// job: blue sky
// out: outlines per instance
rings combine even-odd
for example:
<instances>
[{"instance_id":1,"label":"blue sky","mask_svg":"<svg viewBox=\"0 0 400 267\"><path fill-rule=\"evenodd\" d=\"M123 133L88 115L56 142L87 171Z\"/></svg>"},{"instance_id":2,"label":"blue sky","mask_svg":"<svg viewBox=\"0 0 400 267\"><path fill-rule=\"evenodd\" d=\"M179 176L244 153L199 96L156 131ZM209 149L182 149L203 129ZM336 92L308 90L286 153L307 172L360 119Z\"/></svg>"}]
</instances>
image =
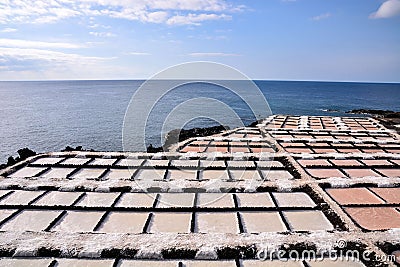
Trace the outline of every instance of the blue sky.
<instances>
[{"instance_id":1,"label":"blue sky","mask_svg":"<svg viewBox=\"0 0 400 267\"><path fill-rule=\"evenodd\" d=\"M254 79L400 82L400 0L254 0L250 1L228 0L47 0L40 1L21 0L0 0L0 80L92 79L145 79L169 66L190 61L213 61L230 65Z\"/></svg>"}]
</instances>

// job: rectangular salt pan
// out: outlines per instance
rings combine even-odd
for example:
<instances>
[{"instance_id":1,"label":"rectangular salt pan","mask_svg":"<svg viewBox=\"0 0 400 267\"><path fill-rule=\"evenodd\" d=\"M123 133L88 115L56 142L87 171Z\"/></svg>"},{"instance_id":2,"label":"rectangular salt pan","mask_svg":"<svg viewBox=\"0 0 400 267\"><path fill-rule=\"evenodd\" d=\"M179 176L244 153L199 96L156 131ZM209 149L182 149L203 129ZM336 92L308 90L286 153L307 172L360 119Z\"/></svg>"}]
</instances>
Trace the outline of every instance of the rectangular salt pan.
<instances>
[{"instance_id":1,"label":"rectangular salt pan","mask_svg":"<svg viewBox=\"0 0 400 267\"><path fill-rule=\"evenodd\" d=\"M51 191L32 204L32 205L39 206L69 206L73 204L78 198L82 193L80 192L69 192Z\"/></svg>"},{"instance_id":2,"label":"rectangular salt pan","mask_svg":"<svg viewBox=\"0 0 400 267\"><path fill-rule=\"evenodd\" d=\"M5 205L26 205L33 200L45 192L43 191L28 191L18 190L9 195L5 198L0 201L0 204Z\"/></svg>"},{"instance_id":3,"label":"rectangular salt pan","mask_svg":"<svg viewBox=\"0 0 400 267\"><path fill-rule=\"evenodd\" d=\"M12 231L42 231L46 229L50 224L54 220L61 214L61 211L37 210L24 210L9 221L1 227L1 230Z\"/></svg>"},{"instance_id":4,"label":"rectangular salt pan","mask_svg":"<svg viewBox=\"0 0 400 267\"><path fill-rule=\"evenodd\" d=\"M122 160L118 161L116 165L119 166L127 166L136 167L140 166L143 162L145 160L141 159L120 159Z\"/></svg>"},{"instance_id":5,"label":"rectangular salt pan","mask_svg":"<svg viewBox=\"0 0 400 267\"><path fill-rule=\"evenodd\" d=\"M141 233L148 217L150 213L144 212L111 212L107 217L98 231L100 232L113 233Z\"/></svg>"},{"instance_id":6,"label":"rectangular salt pan","mask_svg":"<svg viewBox=\"0 0 400 267\"><path fill-rule=\"evenodd\" d=\"M197 171L195 170L169 170L167 175L167 179L172 180L179 180L183 179L190 180L195 180L197 177Z\"/></svg>"},{"instance_id":7,"label":"rectangular salt pan","mask_svg":"<svg viewBox=\"0 0 400 267\"><path fill-rule=\"evenodd\" d=\"M64 165L83 165L89 161L91 160L87 158L69 158L59 164Z\"/></svg>"},{"instance_id":8,"label":"rectangular salt pan","mask_svg":"<svg viewBox=\"0 0 400 267\"><path fill-rule=\"evenodd\" d=\"M229 179L229 175L228 175L227 171L223 170L205 170L200 173L200 179L212 179L227 180Z\"/></svg>"},{"instance_id":9,"label":"rectangular salt pan","mask_svg":"<svg viewBox=\"0 0 400 267\"><path fill-rule=\"evenodd\" d=\"M177 207L175 208L184 207L193 207L194 205L194 200L195 194L193 193L161 193L159 198L158 200L157 207L160 208L172 208Z\"/></svg>"},{"instance_id":10,"label":"rectangular salt pan","mask_svg":"<svg viewBox=\"0 0 400 267\"><path fill-rule=\"evenodd\" d=\"M199 233L239 233L238 223L236 213L228 212L219 212L209 213L201 212L196 214L196 224L195 222L196 227L195 231Z\"/></svg>"},{"instance_id":11,"label":"rectangular salt pan","mask_svg":"<svg viewBox=\"0 0 400 267\"><path fill-rule=\"evenodd\" d=\"M112 267L114 263L115 259L84 259L78 258L80 259L67 258L63 258L61 259L57 259L57 267L76 267L80 266L91 267ZM47 265L42 265L45 266L49 266Z\"/></svg>"},{"instance_id":12,"label":"rectangular salt pan","mask_svg":"<svg viewBox=\"0 0 400 267\"><path fill-rule=\"evenodd\" d=\"M67 176L75 169L73 168L51 168L51 169L42 174L41 177L46 178L63 178L67 178Z\"/></svg>"},{"instance_id":13,"label":"rectangular salt pan","mask_svg":"<svg viewBox=\"0 0 400 267\"><path fill-rule=\"evenodd\" d=\"M104 177L105 180L118 180L122 179L124 180L131 179L132 176L136 170L137 169L110 169L106 174Z\"/></svg>"},{"instance_id":14,"label":"rectangular salt pan","mask_svg":"<svg viewBox=\"0 0 400 267\"><path fill-rule=\"evenodd\" d=\"M198 194L197 205L199 207L219 208L223 208L234 207L234 203L233 201L232 194L214 193L200 193L202 194Z\"/></svg>"},{"instance_id":15,"label":"rectangular salt pan","mask_svg":"<svg viewBox=\"0 0 400 267\"><path fill-rule=\"evenodd\" d=\"M100 158L95 158L94 160L89 163L89 165L93 165L110 166L114 164L117 160L118 159Z\"/></svg>"},{"instance_id":16,"label":"rectangular salt pan","mask_svg":"<svg viewBox=\"0 0 400 267\"><path fill-rule=\"evenodd\" d=\"M11 174L9 177L14 178L29 178L35 176L46 169L45 167L25 167Z\"/></svg>"},{"instance_id":17,"label":"rectangular salt pan","mask_svg":"<svg viewBox=\"0 0 400 267\"><path fill-rule=\"evenodd\" d=\"M77 202L76 206L87 207L110 207L114 202L119 193L105 193L91 192L87 192L83 199L78 203Z\"/></svg>"},{"instance_id":18,"label":"rectangular salt pan","mask_svg":"<svg viewBox=\"0 0 400 267\"><path fill-rule=\"evenodd\" d=\"M273 207L275 206L269 193L263 193L259 192L261 193L240 193L236 194L236 195L238 202L238 206L241 207Z\"/></svg>"},{"instance_id":19,"label":"rectangular salt pan","mask_svg":"<svg viewBox=\"0 0 400 267\"><path fill-rule=\"evenodd\" d=\"M293 231L321 231L332 230L334 229L332 225L329 221L321 211L284 211L283 214Z\"/></svg>"},{"instance_id":20,"label":"rectangular salt pan","mask_svg":"<svg viewBox=\"0 0 400 267\"><path fill-rule=\"evenodd\" d=\"M91 232L97 224L101 218L104 212L90 211L68 211L66 215L57 224L52 230L62 232Z\"/></svg>"},{"instance_id":21,"label":"rectangular salt pan","mask_svg":"<svg viewBox=\"0 0 400 267\"><path fill-rule=\"evenodd\" d=\"M90 168L86 169L82 169L77 172L70 177L72 179L97 179L103 174L106 169Z\"/></svg>"},{"instance_id":22,"label":"rectangular salt pan","mask_svg":"<svg viewBox=\"0 0 400 267\"><path fill-rule=\"evenodd\" d=\"M231 176L232 174L232 179L239 180L253 180L251 179L258 180L262 180L262 179L257 170L230 170Z\"/></svg>"},{"instance_id":23,"label":"rectangular salt pan","mask_svg":"<svg viewBox=\"0 0 400 267\"><path fill-rule=\"evenodd\" d=\"M287 230L278 212L241 212L241 216L243 220L244 230L245 232L250 233L273 232L282 232Z\"/></svg>"},{"instance_id":24,"label":"rectangular salt pan","mask_svg":"<svg viewBox=\"0 0 400 267\"><path fill-rule=\"evenodd\" d=\"M130 207L134 208L138 207L139 208L143 208L143 207L147 208L151 208L153 205L156 195L157 194L137 193L124 193L115 206L117 207L121 207L130 208Z\"/></svg>"},{"instance_id":25,"label":"rectangular salt pan","mask_svg":"<svg viewBox=\"0 0 400 267\"><path fill-rule=\"evenodd\" d=\"M276 200L279 207L315 207L316 205L312 199L305 193L301 192L296 192L294 193L272 193Z\"/></svg>"},{"instance_id":26,"label":"rectangular salt pan","mask_svg":"<svg viewBox=\"0 0 400 267\"><path fill-rule=\"evenodd\" d=\"M52 165L57 163L64 159L65 158L48 157L44 157L46 158L40 158L36 160L33 162L32 163L32 164L45 165Z\"/></svg>"},{"instance_id":27,"label":"rectangular salt pan","mask_svg":"<svg viewBox=\"0 0 400 267\"><path fill-rule=\"evenodd\" d=\"M144 170L140 170L135 176L134 179L141 180L151 180L149 181L156 180L163 180L164 178L165 170L153 169L142 169Z\"/></svg>"},{"instance_id":28,"label":"rectangular salt pan","mask_svg":"<svg viewBox=\"0 0 400 267\"><path fill-rule=\"evenodd\" d=\"M150 228L149 232L154 233L162 233L166 232L175 233L190 233L191 217L191 213L186 212L184 213L176 213L162 212L157 213L156 211L153 216L149 228Z\"/></svg>"}]
</instances>

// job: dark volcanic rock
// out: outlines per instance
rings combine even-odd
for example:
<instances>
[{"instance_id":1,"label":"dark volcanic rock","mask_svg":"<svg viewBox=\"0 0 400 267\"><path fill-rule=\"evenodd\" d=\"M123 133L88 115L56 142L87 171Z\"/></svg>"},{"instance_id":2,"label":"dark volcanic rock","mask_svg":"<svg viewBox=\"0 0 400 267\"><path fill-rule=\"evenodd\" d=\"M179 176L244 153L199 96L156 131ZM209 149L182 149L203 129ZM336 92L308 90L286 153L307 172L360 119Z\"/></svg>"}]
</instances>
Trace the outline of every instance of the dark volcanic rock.
<instances>
[{"instance_id":1,"label":"dark volcanic rock","mask_svg":"<svg viewBox=\"0 0 400 267\"><path fill-rule=\"evenodd\" d=\"M37 153L33 151L28 148L22 148L24 149L20 149L16 152L19 154L19 160L17 156L16 162L17 161L21 161L27 159L29 157L37 155L35 154Z\"/></svg>"},{"instance_id":2,"label":"dark volcanic rock","mask_svg":"<svg viewBox=\"0 0 400 267\"><path fill-rule=\"evenodd\" d=\"M18 162L16 161L11 155L8 159L6 166L11 166L15 164L16 163Z\"/></svg>"},{"instance_id":3,"label":"dark volcanic rock","mask_svg":"<svg viewBox=\"0 0 400 267\"><path fill-rule=\"evenodd\" d=\"M78 146L74 148L70 146L66 146L66 148L60 151L63 152L68 152L79 151L83 151L98 152L97 150L91 149L83 149L83 147L82 146Z\"/></svg>"},{"instance_id":4,"label":"dark volcanic rock","mask_svg":"<svg viewBox=\"0 0 400 267\"><path fill-rule=\"evenodd\" d=\"M147 148L147 152L149 153L153 153L165 151L172 145L176 143L181 142L190 138L195 137L201 137L208 136L216 134L223 132L221 131L229 130L229 127L224 126L220 125L220 126L207 127L203 128L194 128L186 130L184 129L176 129L171 131L167 134L165 142L163 146L159 147L154 147L151 143Z\"/></svg>"},{"instance_id":5,"label":"dark volcanic rock","mask_svg":"<svg viewBox=\"0 0 400 267\"><path fill-rule=\"evenodd\" d=\"M167 148L171 145L188 139L194 137L201 137L208 136L216 134L223 132L221 131L229 130L229 127L220 125L221 126L217 126L202 128L195 128L186 130L184 129L178 129L170 131L167 135L164 147Z\"/></svg>"},{"instance_id":6,"label":"dark volcanic rock","mask_svg":"<svg viewBox=\"0 0 400 267\"><path fill-rule=\"evenodd\" d=\"M8 159L7 164L2 164L0 165L0 169L7 168L5 167L11 166L32 156L36 155L36 152L28 148L21 148L23 149L19 149L17 152L19 156L14 159L14 157L10 156Z\"/></svg>"},{"instance_id":7,"label":"dark volcanic rock","mask_svg":"<svg viewBox=\"0 0 400 267\"><path fill-rule=\"evenodd\" d=\"M78 151L82 151L82 149L83 151L82 146L78 146L75 148L68 146L66 146L66 148L60 151L65 152Z\"/></svg>"},{"instance_id":8,"label":"dark volcanic rock","mask_svg":"<svg viewBox=\"0 0 400 267\"><path fill-rule=\"evenodd\" d=\"M154 147L151 143L147 148L147 153L154 153L161 152L163 151L163 147Z\"/></svg>"},{"instance_id":9,"label":"dark volcanic rock","mask_svg":"<svg viewBox=\"0 0 400 267\"><path fill-rule=\"evenodd\" d=\"M397 112L389 110L381 110L363 109L357 109L349 111L348 111L345 113L356 114L367 114L371 115L384 117L391 118L400 118L400 112Z\"/></svg>"},{"instance_id":10,"label":"dark volcanic rock","mask_svg":"<svg viewBox=\"0 0 400 267\"><path fill-rule=\"evenodd\" d=\"M245 127L256 127L258 123L259 124L264 120L258 120L256 121L255 121Z\"/></svg>"}]
</instances>

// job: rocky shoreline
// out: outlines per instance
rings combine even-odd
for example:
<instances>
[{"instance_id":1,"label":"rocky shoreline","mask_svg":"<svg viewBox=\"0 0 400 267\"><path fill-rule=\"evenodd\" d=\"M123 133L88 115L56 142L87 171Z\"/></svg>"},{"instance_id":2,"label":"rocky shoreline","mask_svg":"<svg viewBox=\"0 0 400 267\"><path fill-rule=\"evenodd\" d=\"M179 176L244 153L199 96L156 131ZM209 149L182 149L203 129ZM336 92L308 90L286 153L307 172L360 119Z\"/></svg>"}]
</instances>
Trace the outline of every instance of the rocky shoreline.
<instances>
[{"instance_id":1,"label":"rocky shoreline","mask_svg":"<svg viewBox=\"0 0 400 267\"><path fill-rule=\"evenodd\" d=\"M355 109L353 110L348 111L345 113L352 114L366 114L380 117L391 118L400 118L400 112L397 112L389 110L382 110L364 109Z\"/></svg>"},{"instance_id":2,"label":"rocky shoreline","mask_svg":"<svg viewBox=\"0 0 400 267\"><path fill-rule=\"evenodd\" d=\"M9 157L6 164L0 164L0 169L7 168L5 167L11 166L32 156L34 156L37 154L36 152L31 150L28 148L21 148L23 149L19 149L17 152L19 156L15 158L12 156Z\"/></svg>"}]
</instances>

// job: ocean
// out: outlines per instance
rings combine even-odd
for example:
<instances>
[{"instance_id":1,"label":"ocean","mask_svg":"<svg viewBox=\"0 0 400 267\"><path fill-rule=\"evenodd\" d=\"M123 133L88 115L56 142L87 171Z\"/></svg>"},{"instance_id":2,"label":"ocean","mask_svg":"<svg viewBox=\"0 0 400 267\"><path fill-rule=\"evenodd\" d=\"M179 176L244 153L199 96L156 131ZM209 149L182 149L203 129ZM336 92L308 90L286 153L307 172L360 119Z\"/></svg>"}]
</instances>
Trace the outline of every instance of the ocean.
<instances>
[{"instance_id":1,"label":"ocean","mask_svg":"<svg viewBox=\"0 0 400 267\"><path fill-rule=\"evenodd\" d=\"M0 119L1 123L0 136L0 163L4 163L9 156L15 156L18 149L26 147L38 152L58 151L68 146L105 151L122 151L122 130L125 113L132 96L144 81L129 80L127 81L46 81L24 82L0 82ZM344 112L354 109L384 109L400 111L400 84L329 82L277 81L255 81L267 100L273 114L352 116ZM216 99L235 110L245 125L255 120L247 105L236 95L217 86L198 83L183 86L162 98L154 107L148 119L148 128L146 128L146 144L161 145L160 130L167 115L179 104L192 98L206 97ZM216 122L207 118L200 117L185 124L186 128L215 126ZM133 148L130 150L141 150Z\"/></svg>"}]
</instances>

